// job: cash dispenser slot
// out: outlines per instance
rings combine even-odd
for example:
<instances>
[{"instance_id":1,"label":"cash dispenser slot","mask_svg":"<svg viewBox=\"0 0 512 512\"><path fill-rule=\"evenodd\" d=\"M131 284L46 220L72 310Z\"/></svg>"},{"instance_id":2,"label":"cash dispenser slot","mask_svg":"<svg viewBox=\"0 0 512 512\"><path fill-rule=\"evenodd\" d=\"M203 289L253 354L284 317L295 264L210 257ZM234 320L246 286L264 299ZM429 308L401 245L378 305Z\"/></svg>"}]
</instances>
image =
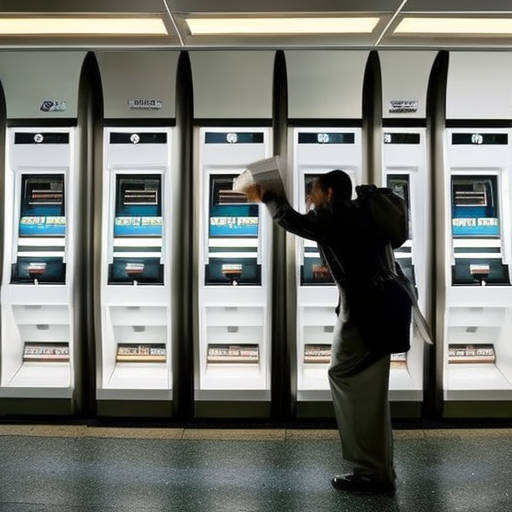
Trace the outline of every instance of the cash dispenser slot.
<instances>
[{"instance_id":1,"label":"cash dispenser slot","mask_svg":"<svg viewBox=\"0 0 512 512\"><path fill-rule=\"evenodd\" d=\"M216 343L214 344L209 344L207 352L207 364L259 364L259 346L256 344L225 344Z\"/></svg>"},{"instance_id":2,"label":"cash dispenser slot","mask_svg":"<svg viewBox=\"0 0 512 512\"><path fill-rule=\"evenodd\" d=\"M69 343L63 342L48 343L36 342L24 342L23 359L23 363L30 362L42 363L49 362L69 362Z\"/></svg>"},{"instance_id":3,"label":"cash dispenser slot","mask_svg":"<svg viewBox=\"0 0 512 512\"><path fill-rule=\"evenodd\" d=\"M331 357L331 344L306 344L304 348L304 364L329 364Z\"/></svg>"},{"instance_id":4,"label":"cash dispenser slot","mask_svg":"<svg viewBox=\"0 0 512 512\"><path fill-rule=\"evenodd\" d=\"M166 363L166 346L162 343L118 343L116 354L116 363Z\"/></svg>"},{"instance_id":5,"label":"cash dispenser slot","mask_svg":"<svg viewBox=\"0 0 512 512\"><path fill-rule=\"evenodd\" d=\"M11 284L64 284L66 267L62 257L55 257L38 256L34 257L18 257L16 263L12 264Z\"/></svg>"},{"instance_id":6,"label":"cash dispenser slot","mask_svg":"<svg viewBox=\"0 0 512 512\"><path fill-rule=\"evenodd\" d=\"M128 257L114 257L112 262L109 266L109 275L108 284L129 284L133 285L156 284L163 284L164 278L164 270L160 258Z\"/></svg>"}]
</instances>

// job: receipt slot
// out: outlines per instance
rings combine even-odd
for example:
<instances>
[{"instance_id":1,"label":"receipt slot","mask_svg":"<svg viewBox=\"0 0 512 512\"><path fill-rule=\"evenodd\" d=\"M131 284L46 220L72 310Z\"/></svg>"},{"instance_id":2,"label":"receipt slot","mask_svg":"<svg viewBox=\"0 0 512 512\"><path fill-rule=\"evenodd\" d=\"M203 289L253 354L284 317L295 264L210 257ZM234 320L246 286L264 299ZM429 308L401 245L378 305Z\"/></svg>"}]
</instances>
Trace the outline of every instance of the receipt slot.
<instances>
[{"instance_id":1,"label":"receipt slot","mask_svg":"<svg viewBox=\"0 0 512 512\"><path fill-rule=\"evenodd\" d=\"M446 295L443 378L445 407L447 414L459 414L464 402L471 401L472 414L479 414L489 404L512 399L512 346L509 341L512 331L512 289L510 279L511 237L511 206L510 183L512 172L512 132L508 129L453 129L446 132L447 162L445 178L445 189L449 209L446 213L446 235L449 241L446 257Z\"/></svg>"},{"instance_id":2,"label":"receipt slot","mask_svg":"<svg viewBox=\"0 0 512 512\"><path fill-rule=\"evenodd\" d=\"M196 343L195 407L197 416L268 416L270 409L270 331L271 323L270 306L271 278L270 257L271 253L270 218L262 205L248 203L245 195L232 192L233 181L248 164L271 156L270 132L269 128L202 128L198 130L199 148L198 181L201 193L197 213L199 219L198 292L198 335Z\"/></svg>"},{"instance_id":3,"label":"receipt slot","mask_svg":"<svg viewBox=\"0 0 512 512\"><path fill-rule=\"evenodd\" d=\"M338 302L338 290L320 256L316 242L292 236L295 255L295 281L292 286L297 290L296 308L297 350L297 392L298 414L303 415L322 402L326 403L331 401L327 370L330 361L333 332L337 320L335 309ZM305 214L308 208L306 200L315 179L320 175L335 169L342 169L350 175L354 187L362 182L362 159L361 128L294 128L293 133L294 148L293 163L294 208Z\"/></svg>"},{"instance_id":4,"label":"receipt slot","mask_svg":"<svg viewBox=\"0 0 512 512\"><path fill-rule=\"evenodd\" d=\"M97 398L99 415L139 414L139 410L149 415L171 415L172 390L170 333L171 329L170 219L172 214L171 195L171 128L107 128L104 134L104 162L102 180L103 189L101 270L100 325Z\"/></svg>"},{"instance_id":5,"label":"receipt slot","mask_svg":"<svg viewBox=\"0 0 512 512\"><path fill-rule=\"evenodd\" d=\"M80 229L74 198L78 192L78 182L74 148L75 130L70 128L40 129L34 128L10 128L8 132L5 190L3 276L1 287L1 372L0 399L19 399L20 408L24 400L37 399L44 412L72 413L75 408L75 387L77 376L77 340L75 336L74 305L75 241ZM35 401L23 410L29 413Z\"/></svg>"}]
</instances>

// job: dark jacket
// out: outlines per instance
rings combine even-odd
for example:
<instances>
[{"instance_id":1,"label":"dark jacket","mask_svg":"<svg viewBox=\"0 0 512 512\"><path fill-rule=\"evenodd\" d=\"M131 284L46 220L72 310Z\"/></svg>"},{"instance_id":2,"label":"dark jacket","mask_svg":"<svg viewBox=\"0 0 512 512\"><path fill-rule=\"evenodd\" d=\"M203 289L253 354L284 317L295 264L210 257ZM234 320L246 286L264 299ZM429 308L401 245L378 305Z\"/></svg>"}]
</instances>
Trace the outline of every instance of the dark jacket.
<instances>
[{"instance_id":1,"label":"dark jacket","mask_svg":"<svg viewBox=\"0 0 512 512\"><path fill-rule=\"evenodd\" d=\"M376 236L369 221L352 201L334 200L324 207L302 214L293 209L286 199L268 192L262 197L273 218L284 229L299 236L317 242L320 253L340 291L347 322L351 322L357 327L368 350L376 354L406 352L410 346L411 298L403 274L397 272L393 252L389 243L385 243Z\"/></svg>"}]
</instances>

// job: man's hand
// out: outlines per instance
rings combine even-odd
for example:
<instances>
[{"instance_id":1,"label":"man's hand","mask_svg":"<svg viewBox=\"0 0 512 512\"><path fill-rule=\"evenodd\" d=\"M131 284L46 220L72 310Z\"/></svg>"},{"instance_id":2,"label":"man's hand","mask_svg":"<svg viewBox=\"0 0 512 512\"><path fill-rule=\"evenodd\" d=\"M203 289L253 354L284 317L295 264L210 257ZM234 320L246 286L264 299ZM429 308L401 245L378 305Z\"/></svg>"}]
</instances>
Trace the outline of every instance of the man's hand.
<instances>
[{"instance_id":1,"label":"man's hand","mask_svg":"<svg viewBox=\"0 0 512 512\"><path fill-rule=\"evenodd\" d=\"M245 193L248 201L253 203L257 203L262 202L262 190L260 185L258 184L251 184L245 189Z\"/></svg>"}]
</instances>

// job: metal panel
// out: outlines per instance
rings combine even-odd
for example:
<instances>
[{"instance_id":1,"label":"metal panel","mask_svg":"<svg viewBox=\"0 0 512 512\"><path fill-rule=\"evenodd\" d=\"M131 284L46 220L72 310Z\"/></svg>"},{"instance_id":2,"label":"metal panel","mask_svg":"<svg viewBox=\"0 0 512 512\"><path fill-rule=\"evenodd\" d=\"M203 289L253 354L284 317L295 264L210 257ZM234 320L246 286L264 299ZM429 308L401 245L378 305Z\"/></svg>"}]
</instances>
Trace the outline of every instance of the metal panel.
<instances>
[{"instance_id":1,"label":"metal panel","mask_svg":"<svg viewBox=\"0 0 512 512\"><path fill-rule=\"evenodd\" d=\"M211 51L209 52L194 52L190 54L194 94L194 115L196 119L272 119L272 100L274 52L256 51Z\"/></svg>"},{"instance_id":2,"label":"metal panel","mask_svg":"<svg viewBox=\"0 0 512 512\"><path fill-rule=\"evenodd\" d=\"M0 53L0 80L4 88L7 106L7 119L35 119L76 118L78 105L78 88L80 74L85 52L49 52L12 52Z\"/></svg>"},{"instance_id":3,"label":"metal panel","mask_svg":"<svg viewBox=\"0 0 512 512\"><path fill-rule=\"evenodd\" d=\"M161 0L107 0L87 0L75 2L70 2L67 0L45 0L43 9L40 0L3 0L0 9L1 13L10 11L20 13L34 12L77 13L90 13L93 15L97 13L120 13L125 14L131 12L137 13L148 12L164 12L165 8Z\"/></svg>"},{"instance_id":4,"label":"metal panel","mask_svg":"<svg viewBox=\"0 0 512 512\"><path fill-rule=\"evenodd\" d=\"M446 119L510 119L512 114L512 54L507 52L451 52L450 56L448 74L446 108Z\"/></svg>"},{"instance_id":5,"label":"metal panel","mask_svg":"<svg viewBox=\"0 0 512 512\"><path fill-rule=\"evenodd\" d=\"M261 0L257 2L242 3L236 0L185 0L165 0L175 13L220 13L224 12L235 13L245 12L254 13L278 13L283 14L290 12L310 13L323 12L342 14L349 12L361 13L376 12L394 12L401 4L403 0L345 0L341 2L337 0L317 0L312 7L311 0Z\"/></svg>"},{"instance_id":6,"label":"metal panel","mask_svg":"<svg viewBox=\"0 0 512 512\"><path fill-rule=\"evenodd\" d=\"M179 55L178 51L163 52L151 51L144 52L98 52L97 56L102 78L104 97L104 110L106 119L119 118L130 119L175 118L176 90L176 74Z\"/></svg>"},{"instance_id":7,"label":"metal panel","mask_svg":"<svg viewBox=\"0 0 512 512\"><path fill-rule=\"evenodd\" d=\"M368 51L286 51L289 101L289 118L294 119L360 119L362 115L362 97L364 73L368 55Z\"/></svg>"},{"instance_id":8,"label":"metal panel","mask_svg":"<svg viewBox=\"0 0 512 512\"><path fill-rule=\"evenodd\" d=\"M480 0L408 0L402 10L403 13L411 13L416 14L420 12L425 13L433 13L438 12L447 15L458 15L464 13L482 13L495 12L504 13L502 12L512 11L512 5L509 0L494 0L491 2L483 2Z\"/></svg>"},{"instance_id":9,"label":"metal panel","mask_svg":"<svg viewBox=\"0 0 512 512\"><path fill-rule=\"evenodd\" d=\"M436 56L436 52L430 51L400 51L386 52L378 52L381 63L382 85L382 95L383 117L400 118L426 118L426 97L429 77L433 62Z\"/></svg>"}]
</instances>

